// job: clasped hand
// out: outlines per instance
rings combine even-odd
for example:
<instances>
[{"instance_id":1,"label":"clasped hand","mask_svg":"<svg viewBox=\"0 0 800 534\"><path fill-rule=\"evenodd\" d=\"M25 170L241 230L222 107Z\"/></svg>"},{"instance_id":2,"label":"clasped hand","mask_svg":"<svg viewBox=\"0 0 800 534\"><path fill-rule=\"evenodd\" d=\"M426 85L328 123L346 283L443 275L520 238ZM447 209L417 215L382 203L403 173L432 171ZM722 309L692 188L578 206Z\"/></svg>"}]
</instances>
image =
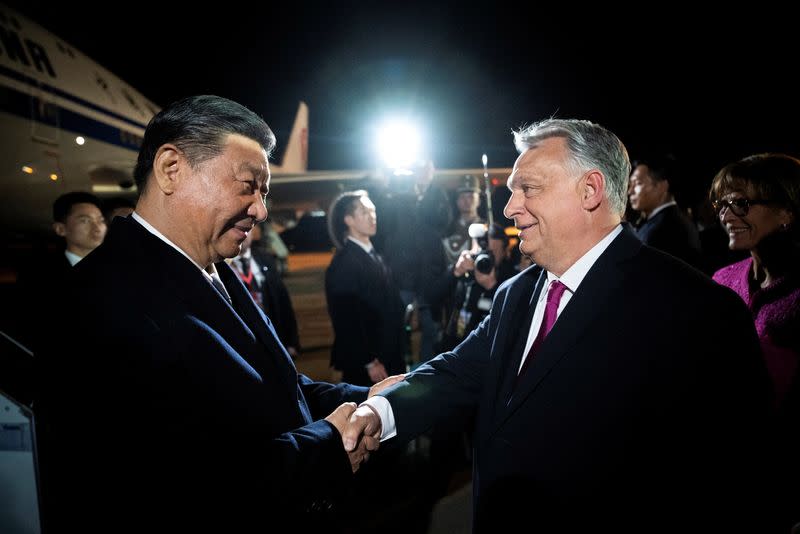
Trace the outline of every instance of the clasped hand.
<instances>
[{"instance_id":1,"label":"clasped hand","mask_svg":"<svg viewBox=\"0 0 800 534\"><path fill-rule=\"evenodd\" d=\"M369 405L363 405L359 407L353 402L347 402L339 406L325 419L336 427L342 437L343 443L351 464L351 468L354 473L359 469L361 463L368 460L370 452L377 450L380 444L381 422L376 412ZM384 389L404 379L406 375L393 375L370 387L368 398L378 393Z\"/></svg>"}]
</instances>

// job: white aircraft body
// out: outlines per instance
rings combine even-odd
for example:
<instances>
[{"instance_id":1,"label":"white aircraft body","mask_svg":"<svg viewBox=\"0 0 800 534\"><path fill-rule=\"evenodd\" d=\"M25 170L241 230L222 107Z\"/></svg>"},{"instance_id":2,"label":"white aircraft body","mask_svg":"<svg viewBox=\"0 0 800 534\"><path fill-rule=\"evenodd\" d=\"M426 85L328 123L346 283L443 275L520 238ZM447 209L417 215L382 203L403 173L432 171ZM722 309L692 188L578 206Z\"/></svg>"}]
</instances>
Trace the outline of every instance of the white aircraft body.
<instances>
[{"instance_id":1,"label":"white aircraft body","mask_svg":"<svg viewBox=\"0 0 800 534\"><path fill-rule=\"evenodd\" d=\"M79 190L92 192L100 196L135 195L132 173L147 123L161 109L138 91L67 43L24 16L0 4L0 197L4 206L0 212L0 229L13 232L50 232L52 202L62 193ZM295 177L303 174L307 167L308 127L308 107L301 101L281 166L271 165L273 174L289 173Z\"/></svg>"}]
</instances>

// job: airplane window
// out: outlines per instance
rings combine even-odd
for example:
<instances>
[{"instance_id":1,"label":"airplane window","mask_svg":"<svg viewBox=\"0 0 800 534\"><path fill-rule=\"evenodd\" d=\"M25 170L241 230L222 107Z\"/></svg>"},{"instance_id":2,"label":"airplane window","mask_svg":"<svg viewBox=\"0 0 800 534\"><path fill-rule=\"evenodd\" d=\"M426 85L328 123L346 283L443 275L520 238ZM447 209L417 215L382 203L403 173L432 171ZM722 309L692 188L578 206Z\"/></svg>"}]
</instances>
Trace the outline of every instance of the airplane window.
<instances>
[{"instance_id":1,"label":"airplane window","mask_svg":"<svg viewBox=\"0 0 800 534\"><path fill-rule=\"evenodd\" d=\"M124 89L122 89L122 93L130 105L142 116L146 116L145 112L141 109L137 103L129 93Z\"/></svg>"},{"instance_id":2,"label":"airplane window","mask_svg":"<svg viewBox=\"0 0 800 534\"><path fill-rule=\"evenodd\" d=\"M95 81L103 90L108 91L109 87L107 83L103 78L98 75L96 75Z\"/></svg>"}]
</instances>

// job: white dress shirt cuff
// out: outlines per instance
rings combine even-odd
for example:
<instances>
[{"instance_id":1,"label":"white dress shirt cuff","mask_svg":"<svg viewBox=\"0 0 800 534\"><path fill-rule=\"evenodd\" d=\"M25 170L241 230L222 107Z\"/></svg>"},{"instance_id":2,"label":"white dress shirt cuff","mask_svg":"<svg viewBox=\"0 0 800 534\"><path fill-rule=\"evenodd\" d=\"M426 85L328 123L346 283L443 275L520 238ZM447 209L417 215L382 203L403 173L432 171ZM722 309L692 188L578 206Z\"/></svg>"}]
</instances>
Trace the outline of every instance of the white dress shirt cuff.
<instances>
[{"instance_id":1,"label":"white dress shirt cuff","mask_svg":"<svg viewBox=\"0 0 800 534\"><path fill-rule=\"evenodd\" d=\"M368 405L374 409L380 417L381 423L381 432L380 441L382 442L397 435L395 421L392 408L388 400L384 396L376 395L361 403Z\"/></svg>"}]
</instances>

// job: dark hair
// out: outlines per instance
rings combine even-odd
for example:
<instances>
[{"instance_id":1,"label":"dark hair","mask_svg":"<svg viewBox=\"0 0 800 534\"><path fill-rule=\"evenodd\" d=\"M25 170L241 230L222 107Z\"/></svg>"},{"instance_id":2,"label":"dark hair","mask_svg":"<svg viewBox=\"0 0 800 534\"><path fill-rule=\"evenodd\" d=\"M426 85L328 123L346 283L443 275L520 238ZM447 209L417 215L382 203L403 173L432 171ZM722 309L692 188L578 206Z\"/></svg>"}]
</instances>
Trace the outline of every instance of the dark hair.
<instances>
[{"instance_id":1,"label":"dark hair","mask_svg":"<svg viewBox=\"0 0 800 534\"><path fill-rule=\"evenodd\" d=\"M800 216L800 160L784 154L765 153L746 157L736 162L728 164L719 171L713 180L709 196L710 200L716 200L734 191L745 193L751 193L756 196L751 200L767 200L774 204L790 211L793 215L795 220Z\"/></svg>"},{"instance_id":2,"label":"dark hair","mask_svg":"<svg viewBox=\"0 0 800 534\"><path fill-rule=\"evenodd\" d=\"M159 148L167 143L172 143L184 153L193 167L221 154L223 150L226 137L230 134L238 134L257 141L269 154L275 145L275 137L269 127L259 116L240 104L221 97L209 95L202 95L185 98L171 104L152 118L147 127L134 172L134 178L140 194L144 191L148 178L152 171L155 156Z\"/></svg>"},{"instance_id":3,"label":"dark hair","mask_svg":"<svg viewBox=\"0 0 800 534\"><path fill-rule=\"evenodd\" d=\"M347 215L351 215L355 212L356 206L356 201L364 197L368 197L367 191L363 190L356 190L342 193L334 199L328 211L328 231L334 245L338 248L342 248L344 245L346 232L348 228L344 220Z\"/></svg>"},{"instance_id":4,"label":"dark hair","mask_svg":"<svg viewBox=\"0 0 800 534\"><path fill-rule=\"evenodd\" d=\"M668 183L668 191L673 194L680 189L679 181L681 176L677 159L671 154L666 154L662 155L656 154L650 154L634 161L631 166L635 169L638 166L643 165L648 167L649 175L654 181L660 182L666 180Z\"/></svg>"},{"instance_id":5,"label":"dark hair","mask_svg":"<svg viewBox=\"0 0 800 534\"><path fill-rule=\"evenodd\" d=\"M69 215L72 209L75 204L85 203L92 204L102 211L102 204L99 198L87 192L71 192L60 195L55 201L53 205L53 221L64 223Z\"/></svg>"}]
</instances>

